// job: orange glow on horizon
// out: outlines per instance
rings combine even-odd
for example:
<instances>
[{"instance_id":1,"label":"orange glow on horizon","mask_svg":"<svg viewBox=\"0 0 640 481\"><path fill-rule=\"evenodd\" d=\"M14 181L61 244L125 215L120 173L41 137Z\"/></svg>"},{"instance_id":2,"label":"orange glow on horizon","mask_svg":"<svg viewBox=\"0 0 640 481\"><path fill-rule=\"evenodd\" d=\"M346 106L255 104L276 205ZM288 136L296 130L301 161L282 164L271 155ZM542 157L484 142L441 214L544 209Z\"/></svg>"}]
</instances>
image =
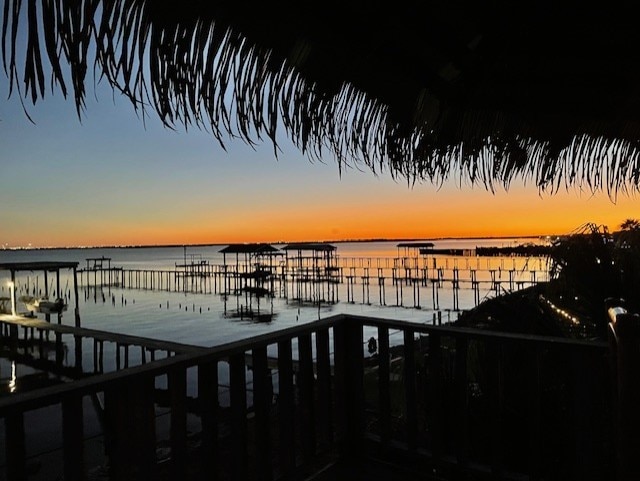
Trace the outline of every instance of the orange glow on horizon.
<instances>
[{"instance_id":1,"label":"orange glow on horizon","mask_svg":"<svg viewBox=\"0 0 640 481\"><path fill-rule=\"evenodd\" d=\"M248 242L332 241L366 239L422 239L426 238L519 237L568 234L587 222L606 225L613 232L627 218L639 218L640 212L634 198L619 199L615 204L605 196L583 198L574 194L562 193L545 197L524 189L493 194L482 191L452 191L427 194L413 191L401 192L396 201L382 200L378 201L372 196L321 202L311 200L286 207L274 208L266 203L253 209L238 208L208 216L203 211L195 210L177 217L159 217L146 221L115 217L93 224L69 225L49 234L46 239L27 240L34 246L61 246L222 244Z\"/></svg>"}]
</instances>

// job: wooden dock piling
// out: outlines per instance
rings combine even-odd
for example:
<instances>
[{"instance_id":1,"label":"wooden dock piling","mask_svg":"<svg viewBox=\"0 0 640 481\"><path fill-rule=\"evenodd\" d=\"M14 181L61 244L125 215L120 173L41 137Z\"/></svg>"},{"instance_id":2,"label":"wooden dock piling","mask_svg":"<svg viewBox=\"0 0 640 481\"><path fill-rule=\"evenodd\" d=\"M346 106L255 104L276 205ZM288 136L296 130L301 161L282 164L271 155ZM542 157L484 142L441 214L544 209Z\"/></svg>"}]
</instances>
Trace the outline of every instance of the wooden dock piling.
<instances>
[{"instance_id":1,"label":"wooden dock piling","mask_svg":"<svg viewBox=\"0 0 640 481\"><path fill-rule=\"evenodd\" d=\"M427 248L418 255L410 255L405 252L395 258L338 257L333 246L326 244L292 244L282 251L259 244L243 244L226 247L224 265L213 265L201 259L176 265L175 270L131 269L114 268L105 260L106 265L80 270L79 275L86 289L85 298L93 297L96 303L101 295L100 287L107 287L112 283L123 288L201 294L215 293L227 296L242 296L243 312L249 312L256 293L265 293L272 298L278 297L297 302L317 304L338 302L340 292L346 295L346 302L353 303L388 305L386 298L386 285L395 286L395 307L422 308L425 303L435 310L440 310L439 294L442 289L452 289L452 295L447 300L447 307L455 311L460 309L461 291L472 290L474 306L479 304L484 295L493 296L523 288L549 279L549 272L539 268L547 261L535 259L488 257L454 254L438 254ZM371 281L374 275L377 279L378 295L371 299ZM41 287L29 278L27 288ZM233 261L228 258L235 254Z\"/></svg>"}]
</instances>

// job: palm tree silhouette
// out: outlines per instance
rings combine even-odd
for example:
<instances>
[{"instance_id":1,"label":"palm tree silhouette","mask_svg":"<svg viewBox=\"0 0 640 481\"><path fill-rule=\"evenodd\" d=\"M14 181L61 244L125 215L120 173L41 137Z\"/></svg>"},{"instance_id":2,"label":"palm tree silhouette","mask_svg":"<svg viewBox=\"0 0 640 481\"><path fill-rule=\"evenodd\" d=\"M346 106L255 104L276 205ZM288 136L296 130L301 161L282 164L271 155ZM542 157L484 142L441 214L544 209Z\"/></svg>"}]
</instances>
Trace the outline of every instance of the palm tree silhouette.
<instances>
[{"instance_id":1,"label":"palm tree silhouette","mask_svg":"<svg viewBox=\"0 0 640 481\"><path fill-rule=\"evenodd\" d=\"M631 218L627 219L621 223L620 228L625 231L636 231L640 230L640 220L636 219L632 219Z\"/></svg>"}]
</instances>

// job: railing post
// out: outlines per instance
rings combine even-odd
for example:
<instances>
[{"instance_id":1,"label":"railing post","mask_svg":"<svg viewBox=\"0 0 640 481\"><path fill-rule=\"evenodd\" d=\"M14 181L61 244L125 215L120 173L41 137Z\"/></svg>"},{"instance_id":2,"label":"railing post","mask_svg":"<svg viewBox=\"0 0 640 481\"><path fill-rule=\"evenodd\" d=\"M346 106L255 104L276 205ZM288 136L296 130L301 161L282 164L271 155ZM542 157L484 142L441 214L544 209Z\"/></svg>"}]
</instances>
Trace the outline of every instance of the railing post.
<instances>
[{"instance_id":1,"label":"railing post","mask_svg":"<svg viewBox=\"0 0 640 481\"><path fill-rule=\"evenodd\" d=\"M441 343L441 335L436 332L429 332L428 341L428 356L427 360L428 378L428 411L427 415L430 437L429 435L430 446L435 464L439 465L444 452L445 435L444 426L445 417L443 393L444 386L443 377L443 359Z\"/></svg>"},{"instance_id":2,"label":"railing post","mask_svg":"<svg viewBox=\"0 0 640 481\"><path fill-rule=\"evenodd\" d=\"M73 396L62 400L63 442L63 453L64 475L64 480L75 480L79 481L84 479L84 454L83 431L83 408L81 396Z\"/></svg>"},{"instance_id":3,"label":"railing post","mask_svg":"<svg viewBox=\"0 0 640 481\"><path fill-rule=\"evenodd\" d=\"M230 373L230 399L231 421L231 451L232 455L231 464L231 478L234 480L240 480L247 479L248 470L247 465L248 458L247 451L247 409L246 386L245 358L244 353L231 355L229 359Z\"/></svg>"},{"instance_id":4,"label":"railing post","mask_svg":"<svg viewBox=\"0 0 640 481\"><path fill-rule=\"evenodd\" d=\"M389 328L385 326L378 326L378 386L379 408L380 427L381 439L384 445L390 441L391 435L391 407L390 384L390 360L389 337Z\"/></svg>"},{"instance_id":5,"label":"railing post","mask_svg":"<svg viewBox=\"0 0 640 481\"><path fill-rule=\"evenodd\" d=\"M116 480L123 480L136 478L142 473L149 478L153 477L156 469L156 455L154 391L155 381L154 376L142 376L110 388L104 392L105 402L105 447L109 458L110 470L110 478Z\"/></svg>"},{"instance_id":6,"label":"railing post","mask_svg":"<svg viewBox=\"0 0 640 481\"><path fill-rule=\"evenodd\" d=\"M279 443L279 458L280 468L285 479L293 473L295 466L295 457L296 453L294 439L294 412L295 408L294 401L292 357L292 345L290 339L278 341L278 384L279 388L278 397Z\"/></svg>"},{"instance_id":7,"label":"railing post","mask_svg":"<svg viewBox=\"0 0 640 481\"><path fill-rule=\"evenodd\" d=\"M417 435L418 431L417 420L417 398L415 350L415 344L414 331L410 330L404 330L404 361L403 378L405 394L405 416L407 439L407 443L410 450L417 449Z\"/></svg>"},{"instance_id":8,"label":"railing post","mask_svg":"<svg viewBox=\"0 0 640 481\"><path fill-rule=\"evenodd\" d=\"M272 390L270 374L268 367L267 356L267 348L262 346L254 348L252 352L253 370L253 401L255 416L255 427L256 447L255 451L256 465L256 479L263 481L269 481L273 479L271 457L270 417L272 394Z\"/></svg>"},{"instance_id":9,"label":"railing post","mask_svg":"<svg viewBox=\"0 0 640 481\"><path fill-rule=\"evenodd\" d=\"M198 399L201 411L202 437L202 454L201 459L202 463L201 476L202 480L217 480L218 455L218 366L216 361L210 363L198 365Z\"/></svg>"},{"instance_id":10,"label":"railing post","mask_svg":"<svg viewBox=\"0 0 640 481\"><path fill-rule=\"evenodd\" d=\"M529 474L531 479L538 479L542 477L541 468L543 438L542 435L542 385L541 381L542 359L542 349L539 345L535 345L527 349L528 364L527 367L528 391L527 396L528 400L529 440Z\"/></svg>"},{"instance_id":11,"label":"railing post","mask_svg":"<svg viewBox=\"0 0 640 481\"><path fill-rule=\"evenodd\" d=\"M26 479L25 437L24 426L24 414L21 412L9 413L4 417L5 429L5 440L6 444L5 448L7 468L6 469L8 481L21 481Z\"/></svg>"},{"instance_id":12,"label":"railing post","mask_svg":"<svg viewBox=\"0 0 640 481\"><path fill-rule=\"evenodd\" d=\"M612 351L615 356L615 369L617 373L617 388L616 392L617 408L617 481L623 481L640 479L640 464L637 459L640 451L640 403L640 316L625 313L616 315L615 321L610 324Z\"/></svg>"},{"instance_id":13,"label":"railing post","mask_svg":"<svg viewBox=\"0 0 640 481\"><path fill-rule=\"evenodd\" d=\"M315 433L314 398L314 379L312 345L311 334L307 333L298 337L299 367L297 378L298 384L301 415L302 450L303 460L306 462L310 461L315 453L316 436Z\"/></svg>"},{"instance_id":14,"label":"railing post","mask_svg":"<svg viewBox=\"0 0 640 481\"><path fill-rule=\"evenodd\" d=\"M336 399L338 424L342 438L342 445L344 453L351 456L357 456L360 452L363 418L364 399L363 386L363 343L362 324L357 320L350 318L344 318L334 326L334 347L335 365Z\"/></svg>"},{"instance_id":15,"label":"railing post","mask_svg":"<svg viewBox=\"0 0 640 481\"><path fill-rule=\"evenodd\" d=\"M187 431L186 418L187 414L186 401L186 371L181 367L169 370L168 377L168 384L171 406L170 429L171 461L171 470L173 479L182 479L186 477L187 457Z\"/></svg>"},{"instance_id":16,"label":"railing post","mask_svg":"<svg viewBox=\"0 0 640 481\"><path fill-rule=\"evenodd\" d=\"M329 342L329 333L328 329L322 329L316 332L316 345L317 359L316 363L317 381L317 420L319 443L329 445L333 442L332 417L332 409L331 404L332 400L331 389L330 343Z\"/></svg>"},{"instance_id":17,"label":"railing post","mask_svg":"<svg viewBox=\"0 0 640 481\"><path fill-rule=\"evenodd\" d=\"M469 461L469 412L468 389L468 379L467 362L469 343L469 338L462 336L456 337L455 352L455 410L456 416L454 437L456 458L458 463L461 467L466 469Z\"/></svg>"},{"instance_id":18,"label":"railing post","mask_svg":"<svg viewBox=\"0 0 640 481\"><path fill-rule=\"evenodd\" d=\"M576 451L574 472L575 479L595 481L612 477L613 471L607 461L611 458L611 452L607 452L606 447L602 441L606 436L608 426L600 422L607 409L607 387L604 381L606 376L603 370L603 359L595 356L593 352L581 346L573 346L571 353L571 358L573 385L573 413L575 444ZM640 436L635 432L636 440ZM635 451L636 463L638 451ZM636 419L640 419L636 413ZM635 467L636 473L640 473Z\"/></svg>"},{"instance_id":19,"label":"railing post","mask_svg":"<svg viewBox=\"0 0 640 481\"><path fill-rule=\"evenodd\" d=\"M504 405L504 381L503 364L504 364L502 343L498 340L486 340L488 379L487 386L491 420L490 427L491 457L491 468L493 475L499 478L503 475L504 467L504 432L503 427Z\"/></svg>"}]
</instances>

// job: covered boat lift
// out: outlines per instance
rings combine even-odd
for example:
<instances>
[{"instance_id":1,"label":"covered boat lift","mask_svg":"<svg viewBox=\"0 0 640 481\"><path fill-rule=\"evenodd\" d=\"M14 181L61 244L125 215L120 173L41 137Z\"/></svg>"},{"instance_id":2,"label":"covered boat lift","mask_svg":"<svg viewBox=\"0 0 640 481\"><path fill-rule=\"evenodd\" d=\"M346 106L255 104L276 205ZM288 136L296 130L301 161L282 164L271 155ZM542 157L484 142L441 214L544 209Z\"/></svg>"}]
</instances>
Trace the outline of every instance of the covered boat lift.
<instances>
[{"instance_id":1,"label":"covered boat lift","mask_svg":"<svg viewBox=\"0 0 640 481\"><path fill-rule=\"evenodd\" d=\"M37 262L24 262L0 263L0 271L9 271L10 275L10 279L8 283L10 290L11 316L15 317L19 317L16 308L17 304L16 291L16 273L28 271L34 272L41 271L44 276L44 282L45 288L44 297L48 299L49 293L49 274L55 274L56 280L56 292L59 297L61 292L60 283L60 271L63 269L68 269L73 271L73 287L75 299L75 306L74 310L75 322L75 327L80 327L79 300L77 276L78 269L78 262L64 261L66 262L46 261L41 261ZM61 312L58 312L58 324L61 324ZM50 313L45 313L46 320L50 322Z\"/></svg>"},{"instance_id":2,"label":"covered boat lift","mask_svg":"<svg viewBox=\"0 0 640 481\"><path fill-rule=\"evenodd\" d=\"M223 254L224 273L226 277L263 280L275 274L278 266L276 259L284 254L277 248L269 244L263 243L252 243L250 244L231 244L219 251ZM235 270L228 267L234 267L227 264L227 255L235 255Z\"/></svg>"},{"instance_id":3,"label":"covered boat lift","mask_svg":"<svg viewBox=\"0 0 640 481\"><path fill-rule=\"evenodd\" d=\"M275 281L280 265L277 259L285 255L277 248L267 243L251 243L247 244L232 244L220 250L223 255L224 290L226 294L231 293L236 294L236 310L227 312L226 295L225 299L225 316L242 319L248 319L258 322L270 322L275 316L272 302L269 310L265 312L261 311L260 304L260 298L265 297L272 298L275 294ZM235 265L227 265L227 255L235 256ZM244 293L244 304L239 303ZM254 296L256 300L256 306L254 310L253 300Z\"/></svg>"},{"instance_id":4,"label":"covered boat lift","mask_svg":"<svg viewBox=\"0 0 640 481\"><path fill-rule=\"evenodd\" d=\"M337 291L334 286L340 281L340 267L338 266L337 247L327 243L291 243L282 248L286 254L286 266L287 272L295 286L293 295L293 299L302 302L311 302L315 304L320 302L333 303L338 301ZM288 255L290 251L296 255ZM326 284L326 292L324 287Z\"/></svg>"}]
</instances>

